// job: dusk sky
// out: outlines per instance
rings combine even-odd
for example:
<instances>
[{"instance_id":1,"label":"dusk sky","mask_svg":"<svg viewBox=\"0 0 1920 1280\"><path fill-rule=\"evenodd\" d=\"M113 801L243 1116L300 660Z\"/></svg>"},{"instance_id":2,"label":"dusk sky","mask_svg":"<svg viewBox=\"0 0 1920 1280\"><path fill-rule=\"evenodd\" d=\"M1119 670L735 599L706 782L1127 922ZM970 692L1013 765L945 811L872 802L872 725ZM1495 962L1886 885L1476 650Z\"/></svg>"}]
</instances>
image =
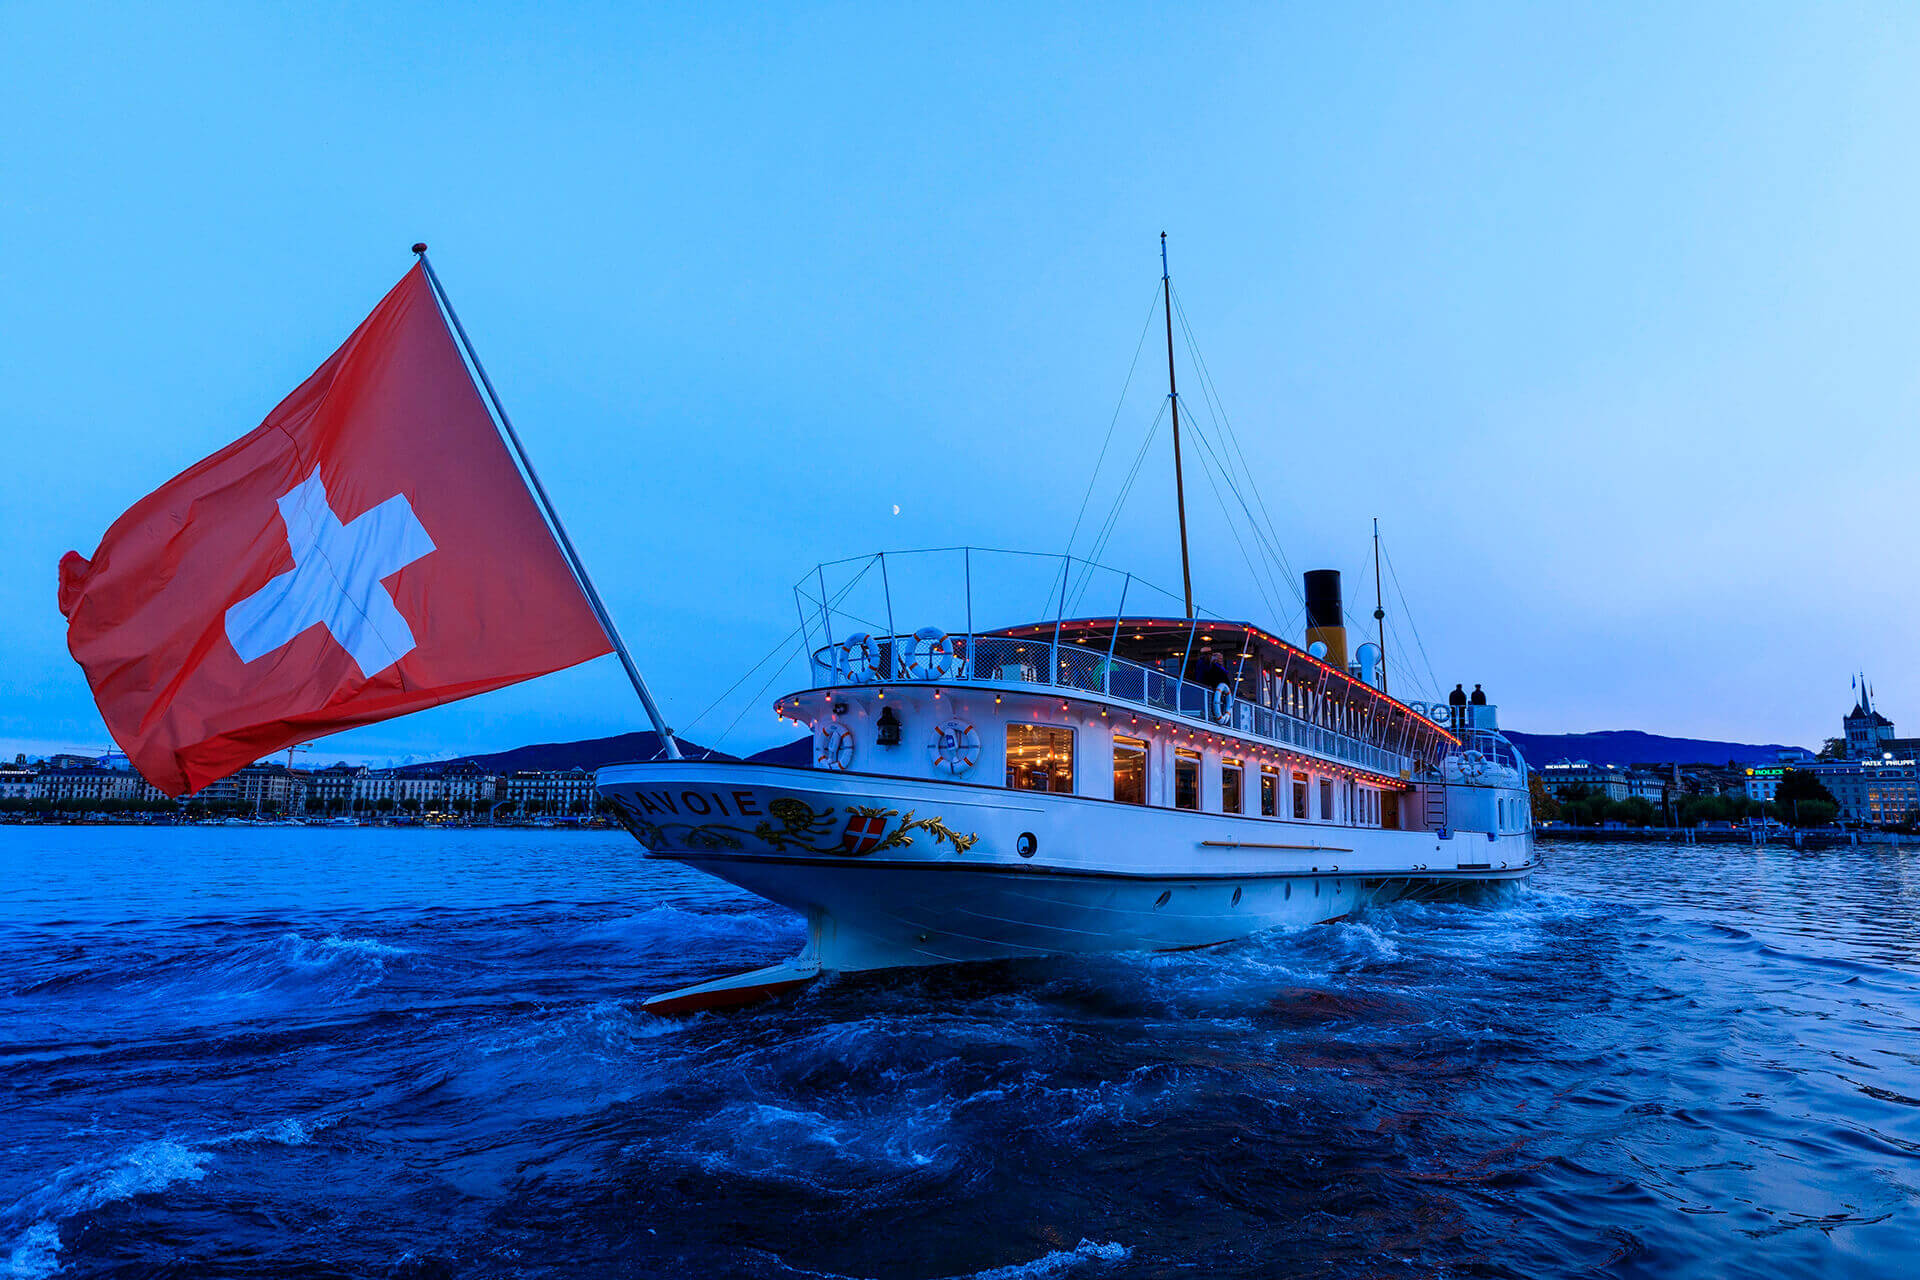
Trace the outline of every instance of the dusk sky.
<instances>
[{"instance_id":1,"label":"dusk sky","mask_svg":"<svg viewBox=\"0 0 1920 1280\"><path fill-rule=\"evenodd\" d=\"M104 749L108 741L55 609L56 565L159 483L252 428L350 333L424 241L628 641L677 728L711 745L765 677L695 724L695 717L796 626L791 584L816 562L881 549L967 544L1064 552L1111 420L1114 438L1073 551L1085 552L1166 392L1157 328L1114 416L1159 281L1158 233L1169 232L1175 287L1292 566L1345 569L1349 607L1371 611L1370 519L1376 515L1438 682L1484 682L1510 728L1549 733L1611 728L1813 746L1838 730L1859 667L1904 732L1920 732L1910 492L1920 469L1920 11L1910 6L1100 6L909 14L890 6L8 6L0 7L0 366L5 372L0 538L0 750ZM644 727L616 663L609 660L320 743L304 763L449 755ZM1190 445L1188 500L1202 607L1299 633L1262 599ZM1178 589L1169 443L1161 428L1102 559ZM806 680L797 662L719 745L742 752L792 737L766 704ZM1400 651L1391 660L1420 693L1428 661ZM1209 430L1183 343L1182 393Z\"/></svg>"}]
</instances>

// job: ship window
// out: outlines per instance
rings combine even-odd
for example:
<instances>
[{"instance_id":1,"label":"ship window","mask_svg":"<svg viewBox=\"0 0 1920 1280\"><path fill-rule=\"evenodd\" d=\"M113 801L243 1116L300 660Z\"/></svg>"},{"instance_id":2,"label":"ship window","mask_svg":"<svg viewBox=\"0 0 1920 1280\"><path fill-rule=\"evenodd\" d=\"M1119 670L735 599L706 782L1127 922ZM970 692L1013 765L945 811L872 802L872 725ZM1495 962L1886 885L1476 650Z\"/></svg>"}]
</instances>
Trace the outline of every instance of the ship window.
<instances>
[{"instance_id":1,"label":"ship window","mask_svg":"<svg viewBox=\"0 0 1920 1280\"><path fill-rule=\"evenodd\" d=\"M1319 785L1320 819L1329 821L1334 819L1334 789L1331 779L1321 779Z\"/></svg>"},{"instance_id":2,"label":"ship window","mask_svg":"<svg viewBox=\"0 0 1920 1280\"><path fill-rule=\"evenodd\" d=\"M1293 816L1297 819L1306 819L1308 815L1308 776L1303 772L1296 771L1293 775L1292 794Z\"/></svg>"},{"instance_id":3,"label":"ship window","mask_svg":"<svg viewBox=\"0 0 1920 1280\"><path fill-rule=\"evenodd\" d=\"M1260 783L1260 811L1262 816L1271 817L1277 816L1278 808L1278 776L1272 769L1262 769Z\"/></svg>"},{"instance_id":4,"label":"ship window","mask_svg":"<svg viewBox=\"0 0 1920 1280\"><path fill-rule=\"evenodd\" d=\"M1071 729L1037 725L1009 724L1007 728L1006 768L1007 787L1015 789L1071 794L1073 787L1073 733Z\"/></svg>"},{"instance_id":5,"label":"ship window","mask_svg":"<svg viewBox=\"0 0 1920 1280\"><path fill-rule=\"evenodd\" d=\"M1242 761L1228 759L1222 763L1222 813L1239 814L1243 812L1243 777L1244 773Z\"/></svg>"},{"instance_id":6,"label":"ship window","mask_svg":"<svg viewBox=\"0 0 1920 1280\"><path fill-rule=\"evenodd\" d=\"M1147 743L1138 739L1116 735L1114 739L1113 783L1115 801L1143 805L1147 803L1148 754Z\"/></svg>"},{"instance_id":7,"label":"ship window","mask_svg":"<svg viewBox=\"0 0 1920 1280\"><path fill-rule=\"evenodd\" d=\"M1200 762L1199 753L1179 748L1176 752L1174 800L1176 808L1194 810L1199 809L1199 782Z\"/></svg>"}]
</instances>

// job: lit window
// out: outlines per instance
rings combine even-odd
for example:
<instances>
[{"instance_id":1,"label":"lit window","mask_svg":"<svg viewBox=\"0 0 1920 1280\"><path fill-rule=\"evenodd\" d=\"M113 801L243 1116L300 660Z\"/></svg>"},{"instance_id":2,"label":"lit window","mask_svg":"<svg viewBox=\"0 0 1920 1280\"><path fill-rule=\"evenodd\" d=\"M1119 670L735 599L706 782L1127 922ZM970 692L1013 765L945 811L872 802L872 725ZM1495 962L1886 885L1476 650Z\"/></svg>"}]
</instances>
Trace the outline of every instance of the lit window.
<instances>
[{"instance_id":1,"label":"lit window","mask_svg":"<svg viewBox=\"0 0 1920 1280\"><path fill-rule=\"evenodd\" d=\"M1113 783L1115 800L1127 803L1143 805L1147 803L1148 743L1138 739L1116 735L1114 741Z\"/></svg>"},{"instance_id":2,"label":"lit window","mask_svg":"<svg viewBox=\"0 0 1920 1280\"><path fill-rule=\"evenodd\" d=\"M1071 729L1010 723L1007 727L1006 775L1008 788L1071 794L1073 787L1073 734Z\"/></svg>"},{"instance_id":3,"label":"lit window","mask_svg":"<svg viewBox=\"0 0 1920 1280\"><path fill-rule=\"evenodd\" d=\"M1224 760L1222 766L1222 813L1239 814L1243 812L1243 766L1241 760Z\"/></svg>"},{"instance_id":4,"label":"lit window","mask_svg":"<svg viewBox=\"0 0 1920 1280\"><path fill-rule=\"evenodd\" d=\"M1278 774L1270 769L1263 769L1261 773L1260 786L1260 811L1262 816L1271 817L1277 816L1278 808Z\"/></svg>"},{"instance_id":5,"label":"lit window","mask_svg":"<svg viewBox=\"0 0 1920 1280\"><path fill-rule=\"evenodd\" d=\"M1198 753L1187 749L1178 749L1176 753L1175 770L1175 808L1197 810L1199 806L1199 781L1200 759Z\"/></svg>"},{"instance_id":6,"label":"lit window","mask_svg":"<svg viewBox=\"0 0 1920 1280\"><path fill-rule=\"evenodd\" d=\"M1324 820L1332 820L1334 816L1334 789L1331 779L1321 779L1319 784L1320 818Z\"/></svg>"},{"instance_id":7,"label":"lit window","mask_svg":"<svg viewBox=\"0 0 1920 1280\"><path fill-rule=\"evenodd\" d=\"M1306 819L1308 815L1309 794L1307 774L1296 770L1293 775L1292 792L1293 816L1297 819Z\"/></svg>"}]
</instances>

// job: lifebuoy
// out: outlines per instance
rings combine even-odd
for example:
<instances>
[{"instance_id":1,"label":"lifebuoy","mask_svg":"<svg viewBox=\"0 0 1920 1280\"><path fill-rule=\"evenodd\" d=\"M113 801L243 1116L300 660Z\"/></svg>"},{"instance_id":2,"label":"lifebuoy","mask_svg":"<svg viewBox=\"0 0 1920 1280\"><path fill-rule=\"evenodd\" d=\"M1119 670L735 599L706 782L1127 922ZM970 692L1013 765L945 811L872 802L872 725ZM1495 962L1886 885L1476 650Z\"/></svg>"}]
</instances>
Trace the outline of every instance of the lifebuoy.
<instances>
[{"instance_id":1,"label":"lifebuoy","mask_svg":"<svg viewBox=\"0 0 1920 1280\"><path fill-rule=\"evenodd\" d=\"M855 751L855 741L852 733L845 725L834 720L821 725L816 734L814 759L815 767L832 771L846 771L852 764Z\"/></svg>"},{"instance_id":2,"label":"lifebuoy","mask_svg":"<svg viewBox=\"0 0 1920 1280\"><path fill-rule=\"evenodd\" d=\"M1476 781L1485 774L1490 763L1487 756L1476 750L1468 750L1459 756L1459 768L1462 778L1468 781Z\"/></svg>"},{"instance_id":3,"label":"lifebuoy","mask_svg":"<svg viewBox=\"0 0 1920 1280\"><path fill-rule=\"evenodd\" d=\"M1231 686L1224 681L1217 684L1209 695L1209 711L1211 716L1218 724L1228 724L1232 717L1234 698Z\"/></svg>"},{"instance_id":4,"label":"lifebuoy","mask_svg":"<svg viewBox=\"0 0 1920 1280\"><path fill-rule=\"evenodd\" d=\"M934 772L958 777L967 774L978 762L982 750L981 738L972 724L958 719L951 719L942 723L933 731L928 744L929 757Z\"/></svg>"},{"instance_id":5,"label":"lifebuoy","mask_svg":"<svg viewBox=\"0 0 1920 1280\"><path fill-rule=\"evenodd\" d=\"M903 668L907 679L918 680L939 680L951 678L957 664L954 643L946 633L935 627L928 626L917 630L905 646Z\"/></svg>"},{"instance_id":6,"label":"lifebuoy","mask_svg":"<svg viewBox=\"0 0 1920 1280\"><path fill-rule=\"evenodd\" d=\"M854 633L837 647L835 655L836 674L853 683L871 683L880 677L881 658L879 642L868 633Z\"/></svg>"}]
</instances>

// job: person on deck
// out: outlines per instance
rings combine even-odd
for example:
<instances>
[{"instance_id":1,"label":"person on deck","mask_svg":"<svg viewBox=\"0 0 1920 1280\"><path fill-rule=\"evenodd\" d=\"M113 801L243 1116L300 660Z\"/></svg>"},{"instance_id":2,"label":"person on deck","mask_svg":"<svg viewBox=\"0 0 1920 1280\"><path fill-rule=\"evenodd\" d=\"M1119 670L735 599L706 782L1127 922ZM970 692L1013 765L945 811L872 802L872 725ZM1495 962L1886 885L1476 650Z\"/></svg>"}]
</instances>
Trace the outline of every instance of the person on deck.
<instances>
[{"instance_id":1,"label":"person on deck","mask_svg":"<svg viewBox=\"0 0 1920 1280\"><path fill-rule=\"evenodd\" d=\"M1464 723L1465 717L1464 709L1468 703L1468 697L1462 683L1456 685L1449 695L1448 700L1452 724L1456 727Z\"/></svg>"},{"instance_id":2,"label":"person on deck","mask_svg":"<svg viewBox=\"0 0 1920 1280\"><path fill-rule=\"evenodd\" d=\"M1480 684L1476 684L1475 688L1471 694L1470 703L1475 706L1483 706L1488 705L1488 700Z\"/></svg>"}]
</instances>

